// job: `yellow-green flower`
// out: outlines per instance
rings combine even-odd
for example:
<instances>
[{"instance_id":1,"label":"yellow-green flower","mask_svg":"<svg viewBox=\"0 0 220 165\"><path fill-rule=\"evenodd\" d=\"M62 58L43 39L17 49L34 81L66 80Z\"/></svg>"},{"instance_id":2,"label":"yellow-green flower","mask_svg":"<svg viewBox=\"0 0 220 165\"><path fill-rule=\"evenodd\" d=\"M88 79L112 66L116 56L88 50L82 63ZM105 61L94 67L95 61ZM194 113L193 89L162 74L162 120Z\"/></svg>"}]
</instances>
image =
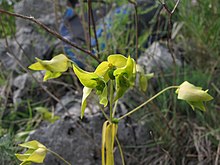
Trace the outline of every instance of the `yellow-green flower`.
<instances>
[{"instance_id":1,"label":"yellow-green flower","mask_svg":"<svg viewBox=\"0 0 220 165\"><path fill-rule=\"evenodd\" d=\"M46 156L47 152L47 148L42 144L35 140L31 141L21 144L18 145L22 147L29 149L23 154L15 154L17 158L21 161L23 162L19 165L29 165L33 162L34 163L43 163L44 160Z\"/></svg>"},{"instance_id":2,"label":"yellow-green flower","mask_svg":"<svg viewBox=\"0 0 220 165\"><path fill-rule=\"evenodd\" d=\"M124 67L118 68L113 72L113 74L116 78L116 96L114 100L116 100L120 98L126 92L129 87L133 85L134 81L134 77L136 70L136 68L134 60L129 56L127 59L126 64Z\"/></svg>"},{"instance_id":3,"label":"yellow-green flower","mask_svg":"<svg viewBox=\"0 0 220 165\"><path fill-rule=\"evenodd\" d=\"M203 102L209 101L213 99L213 97L207 93L209 91L207 90L203 91L201 87L197 87L190 83L186 81L182 83L176 91L176 92L178 95L178 99L184 100L188 103L189 103L193 110L196 108L200 109L200 110L204 111L206 110Z\"/></svg>"},{"instance_id":4,"label":"yellow-green flower","mask_svg":"<svg viewBox=\"0 0 220 165\"><path fill-rule=\"evenodd\" d=\"M107 106L108 102L107 95L107 87L106 83L111 79L114 80L116 77L117 90L116 99L118 99L127 89L130 85L131 78L135 72L135 63L133 59L129 57L127 58L122 55L118 54L113 54L115 55L110 55L107 59L107 61L102 62L96 69L94 72L88 72L83 70L77 66L78 65L73 64L73 69L76 75L84 86L81 110L81 118L84 114L84 111L86 107L86 100L90 93L91 93L92 89L96 89L96 93L98 94L100 102L101 105Z\"/></svg>"},{"instance_id":5,"label":"yellow-green flower","mask_svg":"<svg viewBox=\"0 0 220 165\"><path fill-rule=\"evenodd\" d=\"M37 62L29 66L29 69L36 70L45 70L46 72L44 77L44 81L48 80L49 79L57 78L57 77L61 76L62 72L63 72L67 71L70 61L64 54L61 54L54 57L50 60L43 60L36 58Z\"/></svg>"}]
</instances>

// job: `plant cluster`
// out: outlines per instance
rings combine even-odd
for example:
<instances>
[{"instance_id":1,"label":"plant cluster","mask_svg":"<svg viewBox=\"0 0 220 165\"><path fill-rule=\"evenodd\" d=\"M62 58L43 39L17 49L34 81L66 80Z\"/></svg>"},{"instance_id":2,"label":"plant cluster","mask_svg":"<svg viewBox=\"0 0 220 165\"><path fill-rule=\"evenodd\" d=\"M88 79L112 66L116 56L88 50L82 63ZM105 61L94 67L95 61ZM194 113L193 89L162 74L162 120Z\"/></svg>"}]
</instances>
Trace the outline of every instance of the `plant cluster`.
<instances>
[{"instance_id":1,"label":"plant cluster","mask_svg":"<svg viewBox=\"0 0 220 165\"><path fill-rule=\"evenodd\" d=\"M118 99L122 97L128 89L132 88L135 83L135 78L137 73L141 70L135 62L130 56L126 57L120 54L109 55L106 61L99 64L94 72L89 72L85 71L80 68L63 54L61 54L56 56L50 60L41 60L37 58L37 62L29 66L30 69L35 70L45 70L44 81L58 77L70 67L74 70L74 72L84 87L81 108L81 118L83 118L86 105L86 99L90 94L92 90L95 90L99 98L99 103L105 107L109 104L109 109L108 113L102 110L102 112L106 118L106 122L103 123L102 134L102 165L114 165L114 147L115 139L120 149L120 152L122 160L122 164L124 164L124 159L120 144L117 138L118 122L128 116L137 111L151 101L166 91L170 89L176 89L177 98L185 101L191 106L193 110L196 108L205 111L204 102L209 101L213 99L213 97L207 93L208 90L203 91L201 87L197 87L190 83L186 81L178 86L171 86L164 89L139 106L120 117L115 118L115 113L117 113L117 105ZM23 147L27 147L29 149L23 154L16 154L17 158L22 161L21 165L32 162L38 163L42 163L45 157L48 150L45 146L36 141L32 141L20 145ZM140 81L142 84L147 82ZM142 73L141 76L147 76Z\"/></svg>"}]
</instances>

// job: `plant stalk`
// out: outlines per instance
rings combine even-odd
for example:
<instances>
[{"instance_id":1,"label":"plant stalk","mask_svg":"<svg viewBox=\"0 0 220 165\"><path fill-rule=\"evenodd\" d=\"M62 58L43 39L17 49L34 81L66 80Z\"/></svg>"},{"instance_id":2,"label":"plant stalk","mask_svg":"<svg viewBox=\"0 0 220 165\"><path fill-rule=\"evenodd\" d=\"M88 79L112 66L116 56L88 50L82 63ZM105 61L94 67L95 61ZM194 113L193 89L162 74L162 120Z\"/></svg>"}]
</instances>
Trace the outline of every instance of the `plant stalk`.
<instances>
[{"instance_id":1,"label":"plant stalk","mask_svg":"<svg viewBox=\"0 0 220 165\"><path fill-rule=\"evenodd\" d=\"M58 154L55 152L51 150L47 149L47 151L51 153L58 158L64 162L68 165L72 165L71 164Z\"/></svg>"},{"instance_id":2,"label":"plant stalk","mask_svg":"<svg viewBox=\"0 0 220 165\"><path fill-rule=\"evenodd\" d=\"M124 118L128 116L137 111L144 106L157 97L166 91L170 89L180 88L178 87L180 86L170 86L166 88L161 91L149 99L148 100L137 107L124 115L119 118L118 117L118 121L119 121Z\"/></svg>"},{"instance_id":3,"label":"plant stalk","mask_svg":"<svg viewBox=\"0 0 220 165\"><path fill-rule=\"evenodd\" d=\"M109 105L110 109L110 122L112 122L113 116L113 107L114 93L113 84L113 80L110 80L110 96L109 100L110 106Z\"/></svg>"}]
</instances>

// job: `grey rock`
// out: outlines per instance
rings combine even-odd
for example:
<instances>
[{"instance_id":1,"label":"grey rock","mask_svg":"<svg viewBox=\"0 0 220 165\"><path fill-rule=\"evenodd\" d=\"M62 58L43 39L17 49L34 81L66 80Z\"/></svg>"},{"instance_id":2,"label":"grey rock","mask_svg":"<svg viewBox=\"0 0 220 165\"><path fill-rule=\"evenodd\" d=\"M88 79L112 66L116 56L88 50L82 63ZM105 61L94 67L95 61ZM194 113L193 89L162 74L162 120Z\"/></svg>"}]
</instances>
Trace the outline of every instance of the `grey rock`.
<instances>
[{"instance_id":1,"label":"grey rock","mask_svg":"<svg viewBox=\"0 0 220 165\"><path fill-rule=\"evenodd\" d=\"M17 76L13 81L13 87L15 90L13 92L13 103L16 105L20 103L24 97L27 98L28 98L28 89L29 91L34 83L34 79L27 73L24 74L19 76ZM33 75L35 78L39 80L43 78L43 76L42 72L35 72ZM36 82L35 84L37 84Z\"/></svg>"},{"instance_id":2,"label":"grey rock","mask_svg":"<svg viewBox=\"0 0 220 165\"><path fill-rule=\"evenodd\" d=\"M0 48L0 52L1 62L5 64L6 68L14 68L18 65L11 65L12 63L14 64L18 63L13 58L9 57L8 53L18 58L23 66L26 67L32 63L35 57L41 58L45 58L46 52L55 44L57 39L53 40L49 34L38 25L34 23L29 20L18 18L16 18L16 32L15 36L8 40L8 45L2 42L3 48L7 46L7 49ZM53 2L49 0L43 0L39 1L31 0L22 0L17 3L15 3L14 8L15 13L18 13L26 16L30 16L38 20L50 28L55 29L56 25L56 18L55 16ZM58 14L59 17L59 11Z\"/></svg>"},{"instance_id":3,"label":"grey rock","mask_svg":"<svg viewBox=\"0 0 220 165\"><path fill-rule=\"evenodd\" d=\"M8 49L12 49L11 48L7 48L5 41L6 40L1 39L0 42L0 62L1 66L0 67L5 69L6 70L11 69L15 69L17 65L17 64L13 57L8 53ZM11 41L12 40L9 40L9 44Z\"/></svg>"},{"instance_id":4,"label":"grey rock","mask_svg":"<svg viewBox=\"0 0 220 165\"><path fill-rule=\"evenodd\" d=\"M37 19L42 19L46 17L44 16L50 15L48 14L54 13L53 1L47 0L35 1L37 0L23 0L15 4L14 8L15 12L23 15L30 16L31 16ZM21 27L25 27L30 26L30 22L23 19L16 19L16 23L17 29L18 31ZM56 19L53 17L49 19ZM54 21L53 21L54 23L56 22Z\"/></svg>"},{"instance_id":5,"label":"grey rock","mask_svg":"<svg viewBox=\"0 0 220 165\"><path fill-rule=\"evenodd\" d=\"M138 59L138 64L139 64L144 67L147 73L149 73L153 71L159 71L162 69L167 69L174 65L174 64L172 56L167 47L164 46L158 42L154 42L149 48L145 50L144 54ZM174 57L176 64L176 65L180 66L181 64L180 60L179 60L175 57ZM175 54L174 56L176 56Z\"/></svg>"},{"instance_id":6,"label":"grey rock","mask_svg":"<svg viewBox=\"0 0 220 165\"><path fill-rule=\"evenodd\" d=\"M89 115L85 114L84 118L82 120L77 116L73 116L63 115L60 120L36 130L30 137L30 140L37 140L46 146L53 151L57 153L72 164L81 165L101 165L101 136L102 126L105 120L101 113L95 113L97 114ZM133 146L140 145L144 144L147 138L148 138L147 129L143 124L135 125L133 121L128 118L119 122L118 133L118 138L125 154L130 155L134 153L134 149L129 149L129 146ZM44 162L44 165L58 165L63 163L52 155L48 154ZM116 143L115 158L115 164L121 164L121 160L118 148ZM137 160L129 160L129 163L138 164ZM79 103L75 102L74 108L80 107ZM141 152L142 148L138 151ZM120 111L124 113L124 110Z\"/></svg>"}]
</instances>

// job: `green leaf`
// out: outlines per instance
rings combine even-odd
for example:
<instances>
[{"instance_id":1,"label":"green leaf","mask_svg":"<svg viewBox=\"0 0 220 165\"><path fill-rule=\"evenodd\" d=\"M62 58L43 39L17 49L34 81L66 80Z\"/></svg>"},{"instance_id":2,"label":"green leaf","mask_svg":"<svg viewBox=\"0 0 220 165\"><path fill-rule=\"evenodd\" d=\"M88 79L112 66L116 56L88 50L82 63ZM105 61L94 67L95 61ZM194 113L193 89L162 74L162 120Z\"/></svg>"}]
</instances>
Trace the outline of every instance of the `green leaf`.
<instances>
[{"instance_id":1,"label":"green leaf","mask_svg":"<svg viewBox=\"0 0 220 165\"><path fill-rule=\"evenodd\" d=\"M83 90L82 104L81 107L81 118L83 118L85 110L87 104L86 100L90 93L91 93L92 89L93 88L84 87Z\"/></svg>"},{"instance_id":2,"label":"green leaf","mask_svg":"<svg viewBox=\"0 0 220 165\"><path fill-rule=\"evenodd\" d=\"M43 120L45 120L51 123L53 123L58 120L60 119L60 117L53 114L54 113L48 112L50 111L46 108L44 107L36 107L36 109L35 107L36 111L42 114Z\"/></svg>"},{"instance_id":3,"label":"green leaf","mask_svg":"<svg viewBox=\"0 0 220 165\"><path fill-rule=\"evenodd\" d=\"M85 71L80 68L76 65L73 64L73 69L76 75L80 81L83 85L84 86L90 88L95 88L97 85L97 81L95 80L100 78L96 73L90 72Z\"/></svg>"}]
</instances>

